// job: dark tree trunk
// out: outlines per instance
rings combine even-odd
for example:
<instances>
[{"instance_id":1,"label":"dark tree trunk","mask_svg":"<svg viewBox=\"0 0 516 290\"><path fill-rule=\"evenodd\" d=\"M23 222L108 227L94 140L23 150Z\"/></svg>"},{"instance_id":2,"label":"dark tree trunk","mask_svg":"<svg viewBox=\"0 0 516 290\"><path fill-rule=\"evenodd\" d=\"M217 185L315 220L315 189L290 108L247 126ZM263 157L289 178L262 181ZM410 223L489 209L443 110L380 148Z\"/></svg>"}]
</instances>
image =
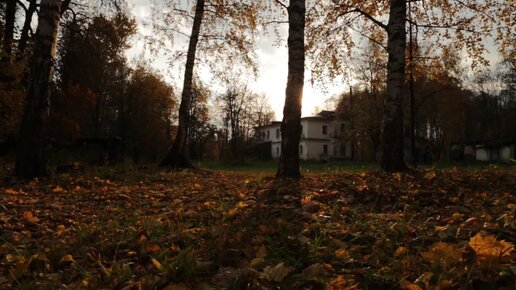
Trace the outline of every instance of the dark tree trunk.
<instances>
[{"instance_id":1,"label":"dark tree trunk","mask_svg":"<svg viewBox=\"0 0 516 290\"><path fill-rule=\"evenodd\" d=\"M18 45L18 53L20 57L23 57L23 55L27 46L28 41L29 37L29 32L31 28L31 24L34 12L35 14L37 7L37 5L36 0L31 0L28 8L27 9L25 19L20 38Z\"/></svg>"},{"instance_id":2,"label":"dark tree trunk","mask_svg":"<svg viewBox=\"0 0 516 290\"><path fill-rule=\"evenodd\" d=\"M47 133L47 124L49 116L50 104L50 89L52 78L56 52L57 37L60 19L60 10L61 0L43 0L41 3L41 8L39 16L39 22L35 42L35 46L31 63L31 70L25 108L20 130L19 145L16 160L15 175L22 178L30 178L48 175L46 159Z\"/></svg>"},{"instance_id":3,"label":"dark tree trunk","mask_svg":"<svg viewBox=\"0 0 516 290\"><path fill-rule=\"evenodd\" d=\"M288 53L289 51L288 72L288 76L284 109L283 114L284 114L281 126L281 135L282 139L280 160L277 173L277 177L285 177L300 178L299 159L299 144L301 132L301 114L304 77L305 54L304 47L305 14L306 10L305 5L305 0L291 0L288 8L289 22Z\"/></svg>"},{"instance_id":4,"label":"dark tree trunk","mask_svg":"<svg viewBox=\"0 0 516 290\"><path fill-rule=\"evenodd\" d=\"M12 52L13 41L16 17L16 0L7 0L6 8L5 13L5 22L3 39L2 44L2 52L7 56L11 56Z\"/></svg>"},{"instance_id":5,"label":"dark tree trunk","mask_svg":"<svg viewBox=\"0 0 516 290\"><path fill-rule=\"evenodd\" d=\"M389 22L387 27L388 37L387 91L385 104L383 134L382 139L383 143L382 152L382 160L381 165L383 170L390 172L402 171L406 169L404 158L404 153L403 100L403 87L405 80L405 59L406 37L405 25L406 21L406 0L392 0L390 6Z\"/></svg>"},{"instance_id":6,"label":"dark tree trunk","mask_svg":"<svg viewBox=\"0 0 516 290\"><path fill-rule=\"evenodd\" d=\"M197 44L199 39L200 29L204 14L205 4L205 0L197 0L193 26L188 49L184 80L183 89L179 111L179 118L178 129L174 143L171 149L164 160L161 162L160 166L165 167L186 168L193 167L188 157L187 150L187 140L190 118L190 114L189 114L192 101L193 87L193 71L195 63Z\"/></svg>"}]
</instances>

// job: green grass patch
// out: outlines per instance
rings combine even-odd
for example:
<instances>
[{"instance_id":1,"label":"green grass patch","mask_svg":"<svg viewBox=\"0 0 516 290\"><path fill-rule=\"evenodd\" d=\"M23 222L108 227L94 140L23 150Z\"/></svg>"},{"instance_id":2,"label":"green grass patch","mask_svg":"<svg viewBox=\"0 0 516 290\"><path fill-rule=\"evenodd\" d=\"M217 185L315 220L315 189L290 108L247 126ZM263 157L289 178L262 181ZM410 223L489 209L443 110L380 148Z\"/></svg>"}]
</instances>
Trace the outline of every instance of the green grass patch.
<instances>
[{"instance_id":1,"label":"green grass patch","mask_svg":"<svg viewBox=\"0 0 516 290\"><path fill-rule=\"evenodd\" d=\"M335 161L325 162L305 161L301 161L300 167L303 174L314 173L343 172L365 172L379 169L379 165L372 163L366 163L354 161ZM220 162L198 162L194 163L201 168L209 170L218 171L240 172L253 173L275 173L278 167L278 162L275 160L268 161L252 160L242 164L234 164L236 165Z\"/></svg>"}]
</instances>

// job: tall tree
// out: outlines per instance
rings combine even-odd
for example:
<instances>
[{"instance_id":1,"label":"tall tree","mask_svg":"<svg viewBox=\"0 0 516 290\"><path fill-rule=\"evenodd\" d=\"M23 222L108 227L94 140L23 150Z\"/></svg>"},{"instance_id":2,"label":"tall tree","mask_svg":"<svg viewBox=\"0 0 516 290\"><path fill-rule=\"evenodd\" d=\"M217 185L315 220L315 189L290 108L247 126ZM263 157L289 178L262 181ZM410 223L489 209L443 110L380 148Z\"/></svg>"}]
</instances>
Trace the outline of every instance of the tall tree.
<instances>
[{"instance_id":1,"label":"tall tree","mask_svg":"<svg viewBox=\"0 0 516 290\"><path fill-rule=\"evenodd\" d=\"M400 171L406 169L404 159L403 104L404 98L403 89L405 81L405 58L406 40L407 38L405 29L406 19L406 0L392 0L390 4L389 21L386 28L388 36L388 45L387 82L383 129L382 138L382 153L381 168L387 171Z\"/></svg>"},{"instance_id":2,"label":"tall tree","mask_svg":"<svg viewBox=\"0 0 516 290\"><path fill-rule=\"evenodd\" d=\"M6 57L10 56L12 52L13 42L15 29L16 15L16 4L17 6L16 0L7 0L7 3L5 7L5 20L3 36L2 47L2 51Z\"/></svg>"},{"instance_id":3,"label":"tall tree","mask_svg":"<svg viewBox=\"0 0 516 290\"><path fill-rule=\"evenodd\" d=\"M161 163L160 166L174 167L192 167L187 154L187 141L189 122L190 116L189 116L192 99L193 89L193 73L195 62L198 41L202 22L205 10L205 0L197 0L194 20L190 37L184 76L183 89L181 96L181 101L179 111L179 121L177 134L172 147L165 158Z\"/></svg>"},{"instance_id":4,"label":"tall tree","mask_svg":"<svg viewBox=\"0 0 516 290\"><path fill-rule=\"evenodd\" d=\"M158 0L155 6L161 16L152 21L153 35L148 37L147 42L150 46L150 50L173 55L177 58L186 56L186 61L179 117L179 126L176 140L169 153L162 162L160 166L171 167L192 167L185 152L188 136L189 108L191 104L192 76L199 66L209 70L218 77L213 81L220 81L219 77L234 74L236 70L250 67L256 73L253 48L254 32L257 28L256 15L261 1L241 0L188 0L170 0L164 1ZM189 37L188 52L181 51L167 45L176 41L176 37ZM185 32L184 23L193 21L191 31ZM222 59L227 59L240 65L228 66ZM195 14L191 15L191 6L195 6Z\"/></svg>"},{"instance_id":5,"label":"tall tree","mask_svg":"<svg viewBox=\"0 0 516 290\"><path fill-rule=\"evenodd\" d=\"M305 49L305 15L306 13L305 0L291 0L287 9L288 13L289 32L288 41L288 75L285 102L283 113L284 114L281 126L281 135L282 139L281 148L281 154L277 173L277 177L300 178L299 157L299 144L301 133L301 116L303 89L304 83Z\"/></svg>"},{"instance_id":6,"label":"tall tree","mask_svg":"<svg viewBox=\"0 0 516 290\"><path fill-rule=\"evenodd\" d=\"M57 37L60 21L60 12L61 0L41 0L38 27L36 34L35 46L32 59L29 84L26 99L24 114L20 130L19 145L16 158L15 175L24 178L30 178L40 176L44 176L48 174L47 167L46 153L47 139L47 124L49 116L50 102L50 90L56 53Z\"/></svg>"}]
</instances>

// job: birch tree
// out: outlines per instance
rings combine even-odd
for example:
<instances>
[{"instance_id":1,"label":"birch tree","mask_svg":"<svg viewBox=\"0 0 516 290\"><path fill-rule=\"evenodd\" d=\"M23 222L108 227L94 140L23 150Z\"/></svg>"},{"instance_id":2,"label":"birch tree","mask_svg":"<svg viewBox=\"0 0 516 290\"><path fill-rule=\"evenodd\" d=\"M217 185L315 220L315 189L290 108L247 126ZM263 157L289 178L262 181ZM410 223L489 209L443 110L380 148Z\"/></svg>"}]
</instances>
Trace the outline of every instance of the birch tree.
<instances>
[{"instance_id":1,"label":"birch tree","mask_svg":"<svg viewBox=\"0 0 516 290\"><path fill-rule=\"evenodd\" d=\"M301 116L303 89L304 84L305 50L305 17L306 11L305 0L290 0L289 6L282 4L288 11L289 34L288 39L288 73L287 84L285 94L285 103L283 113L283 119L281 125L281 135L282 139L281 148L281 154L277 173L277 177L300 178L299 159L299 144L301 133Z\"/></svg>"},{"instance_id":2,"label":"birch tree","mask_svg":"<svg viewBox=\"0 0 516 290\"><path fill-rule=\"evenodd\" d=\"M53 72L56 53L57 37L60 21L60 14L61 0L42 0L39 16L38 26L36 34L35 46L32 58L29 82L24 113L21 125L18 150L16 158L15 175L22 178L30 178L40 176L44 176L48 174L47 167L46 149L47 143L47 125L49 116L50 102L50 88Z\"/></svg>"},{"instance_id":3,"label":"birch tree","mask_svg":"<svg viewBox=\"0 0 516 290\"><path fill-rule=\"evenodd\" d=\"M197 0L196 5L194 20L190 37L187 55L183 85L183 90L181 96L181 101L179 111L179 121L178 130L172 147L165 158L159 166L186 167L192 167L186 152L187 146L187 141L189 122L190 118L189 114L192 100L193 88L193 73L195 62L197 47L201 26L205 11L205 0Z\"/></svg>"},{"instance_id":4,"label":"birch tree","mask_svg":"<svg viewBox=\"0 0 516 290\"><path fill-rule=\"evenodd\" d=\"M167 41L172 40L179 36L187 36L189 40L188 45L179 113L178 131L172 147L160 165L164 167L193 167L186 152L190 118L189 114L191 105L193 76L198 65L203 64L205 68L220 75L234 73L243 66L251 67L252 71L256 71L253 59L253 33L256 29L256 13L260 4L254 1L195 0L195 13L192 17L189 11L181 1L168 1L165 6L157 6L164 9L163 18L163 23L154 25L159 37L153 37L154 48L159 44L162 49ZM190 34L185 33L176 25L186 23L193 18Z\"/></svg>"}]
</instances>

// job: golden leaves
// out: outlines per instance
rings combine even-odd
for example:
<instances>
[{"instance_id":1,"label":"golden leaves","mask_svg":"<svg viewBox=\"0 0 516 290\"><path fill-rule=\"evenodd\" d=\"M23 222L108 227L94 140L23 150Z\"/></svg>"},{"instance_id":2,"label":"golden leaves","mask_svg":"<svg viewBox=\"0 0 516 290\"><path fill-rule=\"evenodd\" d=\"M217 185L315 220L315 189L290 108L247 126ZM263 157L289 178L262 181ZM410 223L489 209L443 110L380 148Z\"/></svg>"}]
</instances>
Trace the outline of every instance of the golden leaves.
<instances>
[{"instance_id":1,"label":"golden leaves","mask_svg":"<svg viewBox=\"0 0 516 290\"><path fill-rule=\"evenodd\" d=\"M34 214L30 211L24 211L22 215L23 220L28 221L26 222L37 223L41 220L40 219L33 215Z\"/></svg>"},{"instance_id":2,"label":"golden leaves","mask_svg":"<svg viewBox=\"0 0 516 290\"><path fill-rule=\"evenodd\" d=\"M157 268L155 269L161 270L162 266L162 265L157 259L153 258L151 258L151 260L152 264Z\"/></svg>"},{"instance_id":3,"label":"golden leaves","mask_svg":"<svg viewBox=\"0 0 516 290\"><path fill-rule=\"evenodd\" d=\"M497 241L495 236L489 235L484 237L479 232L475 236L470 238L469 245L474 252L480 260L493 258L500 257L509 256L514 249L514 245L504 240Z\"/></svg>"},{"instance_id":4,"label":"golden leaves","mask_svg":"<svg viewBox=\"0 0 516 290\"><path fill-rule=\"evenodd\" d=\"M455 246L447 243L441 242L437 242L432 245L429 249L421 254L422 257L434 267L440 267L444 269L448 268L456 264L460 261L462 255L462 251Z\"/></svg>"}]
</instances>

